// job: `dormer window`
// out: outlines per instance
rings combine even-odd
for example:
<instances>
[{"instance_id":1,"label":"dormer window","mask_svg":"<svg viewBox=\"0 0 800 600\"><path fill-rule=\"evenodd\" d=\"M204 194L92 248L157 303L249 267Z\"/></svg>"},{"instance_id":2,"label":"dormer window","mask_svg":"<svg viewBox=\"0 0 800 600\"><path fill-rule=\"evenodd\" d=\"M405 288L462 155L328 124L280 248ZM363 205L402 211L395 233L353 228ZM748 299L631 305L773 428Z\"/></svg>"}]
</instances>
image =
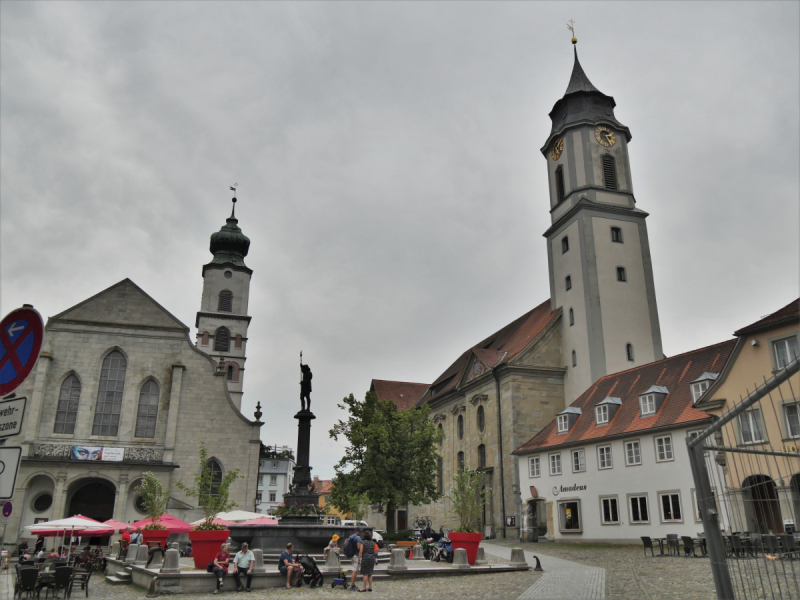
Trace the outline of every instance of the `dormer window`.
<instances>
[{"instance_id":1,"label":"dormer window","mask_svg":"<svg viewBox=\"0 0 800 600\"><path fill-rule=\"evenodd\" d=\"M693 402L697 402L704 392L708 389L709 385L709 381L699 381L701 382L691 383L691 391Z\"/></svg>"},{"instance_id":2,"label":"dormer window","mask_svg":"<svg viewBox=\"0 0 800 600\"><path fill-rule=\"evenodd\" d=\"M569 417L566 413L562 415L558 415L557 420L557 433L564 433L568 431L569 427Z\"/></svg>"},{"instance_id":3,"label":"dormer window","mask_svg":"<svg viewBox=\"0 0 800 600\"><path fill-rule=\"evenodd\" d=\"M597 426L608 424L614 416L617 409L621 406L622 402L620 398L608 396L601 401L595 406L595 418Z\"/></svg>"},{"instance_id":4,"label":"dormer window","mask_svg":"<svg viewBox=\"0 0 800 600\"><path fill-rule=\"evenodd\" d=\"M641 416L655 415L656 411L656 403L655 394L647 394L640 397L640 404Z\"/></svg>"},{"instance_id":5,"label":"dormer window","mask_svg":"<svg viewBox=\"0 0 800 600\"><path fill-rule=\"evenodd\" d=\"M608 405L600 405L595 407L596 423L598 425L607 424L609 420L608 412Z\"/></svg>"}]
</instances>

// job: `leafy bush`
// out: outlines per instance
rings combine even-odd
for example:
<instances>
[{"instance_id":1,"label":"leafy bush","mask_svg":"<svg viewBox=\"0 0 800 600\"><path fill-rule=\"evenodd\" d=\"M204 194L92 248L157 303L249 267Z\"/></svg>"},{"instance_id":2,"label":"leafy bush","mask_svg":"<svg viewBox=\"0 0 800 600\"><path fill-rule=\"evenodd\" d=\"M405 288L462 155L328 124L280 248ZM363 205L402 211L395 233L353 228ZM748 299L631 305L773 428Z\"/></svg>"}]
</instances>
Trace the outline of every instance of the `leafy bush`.
<instances>
[{"instance_id":1,"label":"leafy bush","mask_svg":"<svg viewBox=\"0 0 800 600\"><path fill-rule=\"evenodd\" d=\"M146 530L165 530L165 526L158 524L158 522L164 513L169 496L169 490L165 493L162 485L158 479L150 472L144 472L141 483L135 491L140 495L143 501L148 518L151 521L143 528Z\"/></svg>"},{"instance_id":2,"label":"leafy bush","mask_svg":"<svg viewBox=\"0 0 800 600\"><path fill-rule=\"evenodd\" d=\"M473 526L479 519L486 500L482 491L484 473L463 471L454 476L454 486L448 496L452 503L451 511L458 522L458 526L455 531L461 533L475 533Z\"/></svg>"},{"instance_id":3,"label":"leafy bush","mask_svg":"<svg viewBox=\"0 0 800 600\"><path fill-rule=\"evenodd\" d=\"M207 450L201 441L199 454L200 462L200 468L194 478L194 486L190 488L181 482L176 483L178 488L185 492L187 496L197 498L198 505L204 510L204 521L198 525L194 526L193 530L225 530L224 526L214 524L213 521L220 512L228 511L237 506L235 502L229 500L229 488L234 481L239 478L239 470L235 469L225 474L219 483L215 483L212 478L212 473Z\"/></svg>"}]
</instances>

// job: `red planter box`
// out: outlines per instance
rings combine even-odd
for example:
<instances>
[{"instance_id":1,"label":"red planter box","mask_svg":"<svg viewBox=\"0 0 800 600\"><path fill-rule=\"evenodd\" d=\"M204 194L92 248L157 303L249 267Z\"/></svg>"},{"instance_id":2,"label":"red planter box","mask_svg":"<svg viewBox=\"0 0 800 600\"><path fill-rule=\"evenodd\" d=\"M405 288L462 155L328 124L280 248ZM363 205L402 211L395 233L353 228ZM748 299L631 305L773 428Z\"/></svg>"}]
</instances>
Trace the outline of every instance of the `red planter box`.
<instances>
[{"instance_id":1,"label":"red planter box","mask_svg":"<svg viewBox=\"0 0 800 600\"><path fill-rule=\"evenodd\" d=\"M143 543L146 546L148 542L153 541L160 542L162 549L167 550L167 541L170 532L166 529L154 530L142 529Z\"/></svg>"},{"instance_id":2,"label":"red planter box","mask_svg":"<svg viewBox=\"0 0 800 600\"><path fill-rule=\"evenodd\" d=\"M220 550L221 544L227 541L230 536L230 530L190 530L189 537L192 544L192 557L197 569L205 570L208 564L213 561L216 555Z\"/></svg>"},{"instance_id":3,"label":"red planter box","mask_svg":"<svg viewBox=\"0 0 800 600\"><path fill-rule=\"evenodd\" d=\"M474 565L477 557L478 548L483 536L481 533L466 533L450 532L449 537L452 543L453 549L464 548L467 553L468 562L470 565Z\"/></svg>"}]
</instances>

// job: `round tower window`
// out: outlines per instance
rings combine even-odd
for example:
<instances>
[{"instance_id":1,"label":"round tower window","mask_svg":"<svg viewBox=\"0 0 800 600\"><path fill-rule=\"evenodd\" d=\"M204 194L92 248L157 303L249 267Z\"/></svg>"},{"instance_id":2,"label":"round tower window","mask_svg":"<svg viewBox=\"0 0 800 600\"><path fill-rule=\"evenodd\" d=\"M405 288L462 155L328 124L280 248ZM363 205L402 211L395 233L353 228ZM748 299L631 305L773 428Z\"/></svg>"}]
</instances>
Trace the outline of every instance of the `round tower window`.
<instances>
[{"instance_id":1,"label":"round tower window","mask_svg":"<svg viewBox=\"0 0 800 600\"><path fill-rule=\"evenodd\" d=\"M232 277L232 272L230 271L225 271L224 273L224 277L227 279L231 279Z\"/></svg>"},{"instance_id":2,"label":"round tower window","mask_svg":"<svg viewBox=\"0 0 800 600\"><path fill-rule=\"evenodd\" d=\"M33 510L37 512L43 512L50 508L52 504L53 499L51 494L46 493L41 495L40 495L34 500L33 505Z\"/></svg>"},{"instance_id":3,"label":"round tower window","mask_svg":"<svg viewBox=\"0 0 800 600\"><path fill-rule=\"evenodd\" d=\"M139 496L135 500L134 504L137 511L142 514L147 514L147 512L145 502L143 497Z\"/></svg>"}]
</instances>

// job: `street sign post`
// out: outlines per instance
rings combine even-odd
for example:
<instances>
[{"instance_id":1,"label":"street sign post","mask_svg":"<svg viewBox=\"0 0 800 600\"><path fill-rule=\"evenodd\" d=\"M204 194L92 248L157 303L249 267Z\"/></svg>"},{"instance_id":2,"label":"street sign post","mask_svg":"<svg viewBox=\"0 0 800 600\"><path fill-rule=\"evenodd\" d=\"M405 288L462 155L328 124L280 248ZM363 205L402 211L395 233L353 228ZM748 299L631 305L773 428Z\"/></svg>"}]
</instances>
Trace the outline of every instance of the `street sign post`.
<instances>
[{"instance_id":1,"label":"street sign post","mask_svg":"<svg viewBox=\"0 0 800 600\"><path fill-rule=\"evenodd\" d=\"M38 358L42 345L44 330L42 318L32 306L26 305L21 308L12 311L0 321L0 397L8 395L18 388L31 372Z\"/></svg>"},{"instance_id":2,"label":"street sign post","mask_svg":"<svg viewBox=\"0 0 800 600\"><path fill-rule=\"evenodd\" d=\"M23 397L19 397L4 401L0 401L0 439L17 435L21 433L23 420L25 412L27 398Z\"/></svg>"},{"instance_id":3,"label":"street sign post","mask_svg":"<svg viewBox=\"0 0 800 600\"><path fill-rule=\"evenodd\" d=\"M2 513L3 517L8 518L12 514L13 506L12 502L8 501L3 505Z\"/></svg>"}]
</instances>

